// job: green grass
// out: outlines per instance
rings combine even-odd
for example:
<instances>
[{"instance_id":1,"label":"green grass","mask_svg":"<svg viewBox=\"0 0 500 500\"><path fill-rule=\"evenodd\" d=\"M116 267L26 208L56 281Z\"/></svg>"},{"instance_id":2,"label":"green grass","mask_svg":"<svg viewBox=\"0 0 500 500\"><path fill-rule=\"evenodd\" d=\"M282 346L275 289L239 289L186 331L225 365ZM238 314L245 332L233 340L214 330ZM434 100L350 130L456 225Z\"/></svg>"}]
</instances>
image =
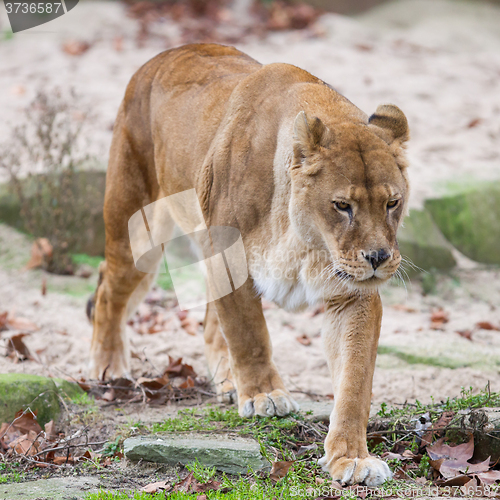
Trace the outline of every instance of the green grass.
<instances>
[{"instance_id":1,"label":"green grass","mask_svg":"<svg viewBox=\"0 0 500 500\"><path fill-rule=\"evenodd\" d=\"M470 366L471 364L461 360L456 360L442 356L436 357L428 356L424 356L408 353L393 346L379 345L377 353L381 355L385 354L393 356L411 365L419 364L453 369Z\"/></svg>"},{"instance_id":2,"label":"green grass","mask_svg":"<svg viewBox=\"0 0 500 500\"><path fill-rule=\"evenodd\" d=\"M19 466L19 463L9 463L11 464L4 463L0 463L0 484L13 483L20 482L24 481L25 473L18 472L15 468Z\"/></svg>"},{"instance_id":3,"label":"green grass","mask_svg":"<svg viewBox=\"0 0 500 500\"><path fill-rule=\"evenodd\" d=\"M482 390L475 395L472 387L466 388L462 387L460 396L453 398L447 398L447 400L439 403L423 404L417 400L414 404L408 404L400 408L390 408L384 403L381 404L381 408L378 414L379 417L388 418L411 418L421 414L428 413L432 416L438 417L443 411L453 411L457 412L461 410L488 407L500 407L500 393L496 392L491 392L488 385Z\"/></svg>"},{"instance_id":4,"label":"green grass","mask_svg":"<svg viewBox=\"0 0 500 500\"><path fill-rule=\"evenodd\" d=\"M87 392L84 392L76 394L75 395L71 397L70 401L74 404L81 406L96 406L95 400L93 396L89 396Z\"/></svg>"},{"instance_id":5,"label":"green grass","mask_svg":"<svg viewBox=\"0 0 500 500\"><path fill-rule=\"evenodd\" d=\"M75 265L87 265L95 269L99 268L99 264L105 259L101 256L92 256L85 254L72 254L71 257L72 260Z\"/></svg>"},{"instance_id":6,"label":"green grass","mask_svg":"<svg viewBox=\"0 0 500 500\"><path fill-rule=\"evenodd\" d=\"M157 285L164 290L169 290L173 289L173 284L171 279L170 274L166 273L160 273L162 274L158 274L156 281Z\"/></svg>"},{"instance_id":7,"label":"green grass","mask_svg":"<svg viewBox=\"0 0 500 500\"><path fill-rule=\"evenodd\" d=\"M286 442L297 442L294 433L305 419L300 414L292 414L286 417L255 417L251 419L241 418L235 408L224 410L210 406L200 410L195 409L181 410L178 417L166 419L162 422L153 424L146 429L155 433L170 432L205 431L209 432L220 431L232 431L242 435L251 436L267 446L283 447ZM141 423L131 425L141 427Z\"/></svg>"}]
</instances>

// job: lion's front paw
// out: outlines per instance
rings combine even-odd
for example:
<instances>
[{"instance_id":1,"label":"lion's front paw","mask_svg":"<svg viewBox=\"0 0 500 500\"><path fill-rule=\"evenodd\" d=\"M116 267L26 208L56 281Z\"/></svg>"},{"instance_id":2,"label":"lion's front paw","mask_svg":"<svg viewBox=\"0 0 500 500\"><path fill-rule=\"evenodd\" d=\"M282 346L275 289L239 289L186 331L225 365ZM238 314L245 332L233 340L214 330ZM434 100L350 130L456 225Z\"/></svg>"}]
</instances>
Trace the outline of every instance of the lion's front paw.
<instances>
[{"instance_id":1,"label":"lion's front paw","mask_svg":"<svg viewBox=\"0 0 500 500\"><path fill-rule=\"evenodd\" d=\"M338 459L333 462L328 462L326 456L317 461L325 471L330 473L333 479L343 484L350 485L358 483L371 487L377 486L392 478L392 474L388 466L384 461L374 457L358 458L351 459L343 457Z\"/></svg>"},{"instance_id":2,"label":"lion's front paw","mask_svg":"<svg viewBox=\"0 0 500 500\"><path fill-rule=\"evenodd\" d=\"M92 350L89 370L91 379L114 379L122 377L126 378L130 378L130 374L129 359L125 350L116 351Z\"/></svg>"},{"instance_id":3,"label":"lion's front paw","mask_svg":"<svg viewBox=\"0 0 500 500\"><path fill-rule=\"evenodd\" d=\"M222 403L231 404L237 402L237 397L236 390L232 381L229 378L221 382L216 385L217 396L217 400Z\"/></svg>"},{"instance_id":4,"label":"lion's front paw","mask_svg":"<svg viewBox=\"0 0 500 500\"><path fill-rule=\"evenodd\" d=\"M261 393L257 394L253 397L242 398L239 402L239 412L240 416L248 418L257 415L265 417L278 416L284 416L292 412L298 411L299 407L298 403L294 400L288 392L280 389L276 389L269 393Z\"/></svg>"}]
</instances>

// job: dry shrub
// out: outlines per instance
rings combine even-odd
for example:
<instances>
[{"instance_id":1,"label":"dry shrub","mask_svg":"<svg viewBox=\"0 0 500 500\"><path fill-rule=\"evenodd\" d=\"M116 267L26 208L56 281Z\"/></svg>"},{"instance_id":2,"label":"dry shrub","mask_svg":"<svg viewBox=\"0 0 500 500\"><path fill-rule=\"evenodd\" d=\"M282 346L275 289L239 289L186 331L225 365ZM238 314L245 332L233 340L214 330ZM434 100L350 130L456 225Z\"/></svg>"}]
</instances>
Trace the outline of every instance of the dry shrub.
<instances>
[{"instance_id":1,"label":"dry shrub","mask_svg":"<svg viewBox=\"0 0 500 500\"><path fill-rule=\"evenodd\" d=\"M88 168L93 162L84 152L84 142L82 136L82 129L89 115L79 110L76 104L78 100L73 91L65 98L60 90L56 89L49 92L40 91L24 113L24 123L13 129L10 140L3 146L0 156L0 167L8 172L12 191L19 200L19 221L16 225L33 236L47 238L53 248L53 258L46 266L48 271L59 273L72 273L70 252L85 246L85 240L88 235L86 230L99 207L95 207L95 196L93 183L85 182L90 174Z\"/></svg>"}]
</instances>

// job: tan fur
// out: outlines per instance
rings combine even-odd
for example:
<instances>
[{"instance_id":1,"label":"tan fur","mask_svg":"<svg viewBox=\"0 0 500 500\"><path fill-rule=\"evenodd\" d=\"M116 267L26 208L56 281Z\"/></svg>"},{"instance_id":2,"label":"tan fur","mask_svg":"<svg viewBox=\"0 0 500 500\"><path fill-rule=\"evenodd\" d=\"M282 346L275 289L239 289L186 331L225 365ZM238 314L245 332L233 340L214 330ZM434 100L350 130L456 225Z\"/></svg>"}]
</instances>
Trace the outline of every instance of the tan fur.
<instances>
[{"instance_id":1,"label":"tan fur","mask_svg":"<svg viewBox=\"0 0 500 500\"><path fill-rule=\"evenodd\" d=\"M106 263L97 293L91 354L91 377L120 376L129 372L129 355L124 326L128 305L137 300L137 289L144 291L151 280L134 267L126 224L133 213L157 199L195 187L207 226L235 226L242 234L251 276L241 288L209 305L205 325L206 352L210 370L221 395L236 388L240 415L285 415L298 407L283 383L272 360L272 349L261 303L261 295L291 310L321 301L326 303L323 337L334 388L334 406L322 464L338 480L378 485L391 475L385 463L368 455L366 444L366 428L382 310L377 288L395 273L401 260L395 235L407 207L408 185L403 145L408 138L408 124L402 112L393 105L380 106L370 118L325 83L301 69L283 63L263 66L234 48L201 43L167 51L152 59L132 77L116 121L108 171L104 214L106 226ZM190 214L171 208L170 215L186 232L190 232ZM386 205L398 200L392 209Z\"/></svg>"}]
</instances>

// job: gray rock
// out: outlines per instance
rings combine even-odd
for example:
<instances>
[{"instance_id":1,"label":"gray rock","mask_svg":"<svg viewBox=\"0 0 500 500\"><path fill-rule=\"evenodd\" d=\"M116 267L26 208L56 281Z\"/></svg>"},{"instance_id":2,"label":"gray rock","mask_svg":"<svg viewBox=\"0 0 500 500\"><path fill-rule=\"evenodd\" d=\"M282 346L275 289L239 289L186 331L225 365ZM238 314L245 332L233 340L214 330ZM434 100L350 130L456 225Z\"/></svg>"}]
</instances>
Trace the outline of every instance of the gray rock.
<instances>
[{"instance_id":1,"label":"gray rock","mask_svg":"<svg viewBox=\"0 0 500 500\"><path fill-rule=\"evenodd\" d=\"M316 422L321 421L329 421L333 408L333 401L322 401L318 402L304 401L300 401L300 413L308 420Z\"/></svg>"},{"instance_id":2,"label":"gray rock","mask_svg":"<svg viewBox=\"0 0 500 500\"><path fill-rule=\"evenodd\" d=\"M50 378L35 375L11 373L12 374L0 374L0 424L3 422L10 422L14 419L16 412L30 407L33 412L37 411L37 418L40 425L42 426L50 420L56 420L60 412L60 402L59 397L70 399L76 395L84 392L78 385L62 379Z\"/></svg>"},{"instance_id":3,"label":"gray rock","mask_svg":"<svg viewBox=\"0 0 500 500\"><path fill-rule=\"evenodd\" d=\"M485 186L472 189L465 188L459 195L427 200L425 206L448 241L470 259L480 262L492 264L500 264L500 253L497 248L500 240L500 182L492 182Z\"/></svg>"},{"instance_id":4,"label":"gray rock","mask_svg":"<svg viewBox=\"0 0 500 500\"><path fill-rule=\"evenodd\" d=\"M80 498L89 493L98 493L97 486L99 482L99 478L95 477L64 477L62 478L40 479L41 480L20 483L0 484L0 500L68 500L76 498Z\"/></svg>"},{"instance_id":5,"label":"gray rock","mask_svg":"<svg viewBox=\"0 0 500 500\"><path fill-rule=\"evenodd\" d=\"M133 461L145 460L150 462L174 464L178 463L187 464L193 462L197 459L200 463L208 467L214 467L218 470L233 474L247 473L249 467L254 470L260 470L268 464L261 455L259 445L255 440L246 438L221 435L188 434L184 435L169 435L129 438L124 441L124 453L127 458Z\"/></svg>"},{"instance_id":6,"label":"gray rock","mask_svg":"<svg viewBox=\"0 0 500 500\"><path fill-rule=\"evenodd\" d=\"M333 401L321 401L317 402L307 401L300 401L300 413L308 420L315 422L324 422L328 423L334 406ZM370 413L370 418L375 417L380 408L379 406L371 406Z\"/></svg>"},{"instance_id":7,"label":"gray rock","mask_svg":"<svg viewBox=\"0 0 500 500\"><path fill-rule=\"evenodd\" d=\"M409 258L412 263L425 271L429 271L433 269L442 270L449 270L455 266L456 262L452 254L451 247L442 234L430 215L427 211L411 210L409 215L404 219L404 227L400 228L398 235L398 241L401 254L405 257ZM417 271L410 266L403 263L404 269L411 275L417 274Z\"/></svg>"}]
</instances>

